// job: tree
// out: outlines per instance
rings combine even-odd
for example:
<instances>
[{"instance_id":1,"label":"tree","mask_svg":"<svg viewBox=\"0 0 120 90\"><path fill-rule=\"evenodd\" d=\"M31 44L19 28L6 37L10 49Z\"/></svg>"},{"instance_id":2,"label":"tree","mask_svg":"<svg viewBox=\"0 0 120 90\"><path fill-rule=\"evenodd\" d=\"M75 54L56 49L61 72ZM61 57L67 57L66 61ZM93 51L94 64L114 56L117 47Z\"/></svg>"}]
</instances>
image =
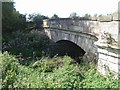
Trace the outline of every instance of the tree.
<instances>
[{"instance_id":1,"label":"tree","mask_svg":"<svg viewBox=\"0 0 120 90\"><path fill-rule=\"evenodd\" d=\"M16 10L14 6L14 2L3 2L2 5L2 29L3 33L6 32L10 32L15 31L19 29L20 30L25 29L26 25L26 16L21 14L18 12Z\"/></svg>"},{"instance_id":2,"label":"tree","mask_svg":"<svg viewBox=\"0 0 120 90\"><path fill-rule=\"evenodd\" d=\"M120 11L115 11L113 14L112 12L113 20L120 20Z\"/></svg>"},{"instance_id":3,"label":"tree","mask_svg":"<svg viewBox=\"0 0 120 90\"><path fill-rule=\"evenodd\" d=\"M71 13L69 17L72 18L79 18L79 17L76 12L72 12L74 13Z\"/></svg>"},{"instance_id":4,"label":"tree","mask_svg":"<svg viewBox=\"0 0 120 90\"><path fill-rule=\"evenodd\" d=\"M91 18L94 20L97 20L98 19L98 15L97 14L93 14L95 15Z\"/></svg>"},{"instance_id":5,"label":"tree","mask_svg":"<svg viewBox=\"0 0 120 90\"><path fill-rule=\"evenodd\" d=\"M28 16L28 20L34 22L34 23L42 21L45 19L48 19L49 17L39 14L29 14Z\"/></svg>"},{"instance_id":6,"label":"tree","mask_svg":"<svg viewBox=\"0 0 120 90\"><path fill-rule=\"evenodd\" d=\"M86 19L91 19L91 15L89 14L85 14L84 17Z\"/></svg>"},{"instance_id":7,"label":"tree","mask_svg":"<svg viewBox=\"0 0 120 90\"><path fill-rule=\"evenodd\" d=\"M53 19L58 19L59 18L57 14L55 14L50 18Z\"/></svg>"},{"instance_id":8,"label":"tree","mask_svg":"<svg viewBox=\"0 0 120 90\"><path fill-rule=\"evenodd\" d=\"M48 17L40 14L30 14L28 15L29 17L28 16L29 21L32 21L35 25L35 29L41 29L42 27L43 21L44 19L48 19Z\"/></svg>"},{"instance_id":9,"label":"tree","mask_svg":"<svg viewBox=\"0 0 120 90\"><path fill-rule=\"evenodd\" d=\"M33 22L39 22L45 20L43 19L47 19L49 18L43 15L38 14L33 17Z\"/></svg>"},{"instance_id":10,"label":"tree","mask_svg":"<svg viewBox=\"0 0 120 90\"><path fill-rule=\"evenodd\" d=\"M111 21L112 19L110 14L106 14L108 15L99 15L99 20L102 21Z\"/></svg>"}]
</instances>

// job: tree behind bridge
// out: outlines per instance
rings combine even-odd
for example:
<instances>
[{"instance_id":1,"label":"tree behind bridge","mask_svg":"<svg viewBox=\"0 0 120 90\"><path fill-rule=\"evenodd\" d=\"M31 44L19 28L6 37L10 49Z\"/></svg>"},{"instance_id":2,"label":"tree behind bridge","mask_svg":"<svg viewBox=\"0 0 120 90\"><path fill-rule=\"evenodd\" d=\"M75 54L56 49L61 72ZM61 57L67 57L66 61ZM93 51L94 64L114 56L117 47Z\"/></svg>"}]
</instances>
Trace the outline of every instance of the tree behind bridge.
<instances>
[{"instance_id":1,"label":"tree behind bridge","mask_svg":"<svg viewBox=\"0 0 120 90\"><path fill-rule=\"evenodd\" d=\"M33 28L38 29L42 29L43 20L46 19L48 19L48 17L40 14L29 14L28 16L28 20L34 23L35 24L35 28L33 25Z\"/></svg>"}]
</instances>

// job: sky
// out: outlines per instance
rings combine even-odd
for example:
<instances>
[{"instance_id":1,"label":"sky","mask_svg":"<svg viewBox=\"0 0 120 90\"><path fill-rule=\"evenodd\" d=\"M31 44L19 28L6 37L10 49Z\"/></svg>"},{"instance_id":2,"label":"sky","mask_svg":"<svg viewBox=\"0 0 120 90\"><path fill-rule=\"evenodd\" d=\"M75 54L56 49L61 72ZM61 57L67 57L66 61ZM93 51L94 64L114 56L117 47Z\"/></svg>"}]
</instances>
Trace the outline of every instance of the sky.
<instances>
[{"instance_id":1,"label":"sky","mask_svg":"<svg viewBox=\"0 0 120 90\"><path fill-rule=\"evenodd\" d=\"M60 17L69 17L71 13L75 12L80 16L82 16L87 13L92 15L96 14L101 15L99 14L104 14L104 15L114 12L118 10L118 3L120 0L14 0L15 4L15 6L16 10L20 12L22 14L30 14L37 13L47 16L51 17L52 16L54 15L52 14L56 14Z\"/></svg>"}]
</instances>

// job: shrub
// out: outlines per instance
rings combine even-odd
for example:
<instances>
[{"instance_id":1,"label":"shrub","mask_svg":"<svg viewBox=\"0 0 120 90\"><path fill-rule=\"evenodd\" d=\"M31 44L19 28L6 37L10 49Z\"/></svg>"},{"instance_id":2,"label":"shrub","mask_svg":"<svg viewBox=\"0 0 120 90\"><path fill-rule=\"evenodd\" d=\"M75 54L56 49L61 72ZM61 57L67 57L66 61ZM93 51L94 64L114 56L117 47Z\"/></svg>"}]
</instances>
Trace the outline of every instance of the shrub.
<instances>
[{"instance_id":1,"label":"shrub","mask_svg":"<svg viewBox=\"0 0 120 90\"><path fill-rule=\"evenodd\" d=\"M60 57L46 58L42 58L42 59L35 62L35 64L34 62L32 66L33 68L37 67L43 71L46 72L52 72L54 70L65 66L68 65L75 63L74 60L67 56L62 57L64 58Z\"/></svg>"},{"instance_id":2,"label":"shrub","mask_svg":"<svg viewBox=\"0 0 120 90\"><path fill-rule=\"evenodd\" d=\"M3 87L26 88L117 88L119 87L118 82L119 84L119 80L115 80L110 78L111 77L106 78L100 75L96 70L96 68L94 64L90 63L85 64L84 62L80 64L76 64L74 60L67 56L61 57L47 58L43 58L40 60L35 62L29 66L20 65L18 64L16 59L11 55L10 55L6 52L7 53L0 54L0 55L3 59L1 63L0 61L0 64L4 66L2 71L3 73L3 83L2 81ZM9 66L11 68L8 68L8 64ZM9 72L10 71L12 72Z\"/></svg>"},{"instance_id":3,"label":"shrub","mask_svg":"<svg viewBox=\"0 0 120 90\"><path fill-rule=\"evenodd\" d=\"M2 53L4 54L0 53L0 58L2 58L2 60L0 60L0 64L2 67L2 87L5 88L9 88L13 87L13 84L16 79L16 75L18 74L18 62L16 58L13 56L8 54L10 53L7 52Z\"/></svg>"},{"instance_id":4,"label":"shrub","mask_svg":"<svg viewBox=\"0 0 120 90\"><path fill-rule=\"evenodd\" d=\"M71 64L71 65L60 67L62 68L59 68L53 72L53 73L48 75L46 78L48 87L51 88L80 88L81 86L82 79L84 79L84 78L80 71L79 70L79 66Z\"/></svg>"},{"instance_id":5,"label":"shrub","mask_svg":"<svg viewBox=\"0 0 120 90\"><path fill-rule=\"evenodd\" d=\"M79 70L79 66L75 64L75 63L70 57L66 56L62 58L58 57L55 57L51 59L47 58L42 59L41 61L36 61L38 62L33 63L33 67L20 66L18 78L17 79L14 83L14 87L24 87L29 88L27 87L32 88L57 88L55 87L60 88L75 87L73 88L81 86L80 85L80 83L79 83L82 79L82 75Z\"/></svg>"},{"instance_id":6,"label":"shrub","mask_svg":"<svg viewBox=\"0 0 120 90\"><path fill-rule=\"evenodd\" d=\"M21 56L25 59L27 58L28 60L28 57L32 59L35 59L37 57L42 57L44 53L45 56L47 53L47 49L49 45L50 40L49 39L43 32L38 31L24 32L18 31L11 34L15 37L10 40L6 42L7 41L3 41L3 51L7 51L11 53L12 54L16 55L20 55L21 53Z\"/></svg>"}]
</instances>

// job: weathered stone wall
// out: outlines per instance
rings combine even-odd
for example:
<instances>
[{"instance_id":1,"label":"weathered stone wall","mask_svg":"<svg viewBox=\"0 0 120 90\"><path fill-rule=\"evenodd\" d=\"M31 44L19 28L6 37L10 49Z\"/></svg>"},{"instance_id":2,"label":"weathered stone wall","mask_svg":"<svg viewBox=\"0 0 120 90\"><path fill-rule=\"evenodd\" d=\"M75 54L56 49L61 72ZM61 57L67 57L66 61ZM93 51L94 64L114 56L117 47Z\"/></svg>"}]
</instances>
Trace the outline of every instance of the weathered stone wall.
<instances>
[{"instance_id":1,"label":"weathered stone wall","mask_svg":"<svg viewBox=\"0 0 120 90\"><path fill-rule=\"evenodd\" d=\"M45 29L46 34L50 37L49 38L55 42L62 40L67 40L72 42L76 44L80 47L86 52L84 57L86 60L90 59L88 60L93 60L94 57L94 60L97 56L97 48L95 44L93 43L98 40L97 39L95 36L85 33L68 30L70 31L67 30L54 28L48 28L50 29Z\"/></svg>"},{"instance_id":2,"label":"weathered stone wall","mask_svg":"<svg viewBox=\"0 0 120 90\"><path fill-rule=\"evenodd\" d=\"M116 77L118 73L119 75L120 73L120 49L111 48L103 44L101 46L99 43L98 48L99 57L98 60L98 71L104 75L108 75L109 74L109 70L113 72L115 75ZM118 78L117 76L116 78Z\"/></svg>"},{"instance_id":3,"label":"weathered stone wall","mask_svg":"<svg viewBox=\"0 0 120 90\"><path fill-rule=\"evenodd\" d=\"M109 22L100 22L99 25L100 26L98 42L97 40L96 44L98 47L98 54L99 52L98 61L98 71L104 75L108 75L109 74L109 70L115 74L114 76L117 76L116 78L118 78L118 73L119 75L120 73L120 46L119 37L120 39L119 34L120 36L119 29L119 21L113 21Z\"/></svg>"},{"instance_id":4,"label":"weathered stone wall","mask_svg":"<svg viewBox=\"0 0 120 90\"><path fill-rule=\"evenodd\" d=\"M120 21L113 21L105 22L85 20L75 19L65 18L61 18L63 19L56 19L48 20L44 20L44 25L45 31L51 39L55 41L62 40L68 40L73 42L79 46L85 51L86 51L86 55L83 57L86 59L94 59L94 56L98 61L98 71L102 73L104 76L107 72L107 67L112 71L116 73L120 73L120 41L119 43L120 37ZM98 41L97 40L96 37L98 38ZM98 50L96 49L98 46ZM95 43L94 45L94 41Z\"/></svg>"},{"instance_id":5,"label":"weathered stone wall","mask_svg":"<svg viewBox=\"0 0 120 90\"><path fill-rule=\"evenodd\" d=\"M66 18L62 18L60 19L56 19L44 20L44 27L48 27L60 29L70 30L80 32L88 33L96 36L99 37L99 34L102 33L108 33L106 32L110 33L113 38L117 41L118 41L118 34L119 30L118 27L119 21L114 21L104 22L96 21L86 20L76 19Z\"/></svg>"},{"instance_id":6,"label":"weathered stone wall","mask_svg":"<svg viewBox=\"0 0 120 90\"><path fill-rule=\"evenodd\" d=\"M70 30L79 32L90 33L92 34L93 31L92 31L95 25L99 25L98 22L95 21L85 20L74 19L68 18L63 18L61 19L48 20L44 20L44 27L58 28L61 29Z\"/></svg>"},{"instance_id":7,"label":"weathered stone wall","mask_svg":"<svg viewBox=\"0 0 120 90\"><path fill-rule=\"evenodd\" d=\"M115 41L119 42L118 41L119 30L118 26L119 28L119 21L113 21L109 22L100 22L99 27L100 25L100 33L107 33L111 34L112 38L116 40Z\"/></svg>"}]
</instances>

